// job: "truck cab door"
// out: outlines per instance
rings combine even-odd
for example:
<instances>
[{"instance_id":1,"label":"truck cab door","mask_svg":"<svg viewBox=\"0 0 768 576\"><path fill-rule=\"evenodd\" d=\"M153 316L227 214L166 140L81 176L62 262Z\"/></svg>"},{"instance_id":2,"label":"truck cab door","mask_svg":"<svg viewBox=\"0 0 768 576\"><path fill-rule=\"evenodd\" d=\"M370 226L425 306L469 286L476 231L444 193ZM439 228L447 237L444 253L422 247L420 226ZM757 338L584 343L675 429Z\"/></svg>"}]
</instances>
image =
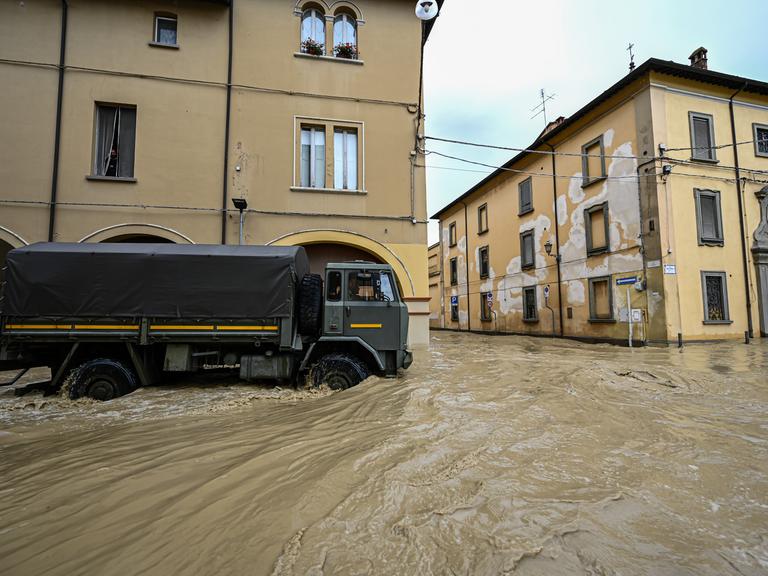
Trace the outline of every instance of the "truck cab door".
<instances>
[{"instance_id":1,"label":"truck cab door","mask_svg":"<svg viewBox=\"0 0 768 576\"><path fill-rule=\"evenodd\" d=\"M401 303L391 271L346 270L344 298L344 336L356 336L361 338L377 350L398 350L400 346L400 313Z\"/></svg>"},{"instance_id":2,"label":"truck cab door","mask_svg":"<svg viewBox=\"0 0 768 576\"><path fill-rule=\"evenodd\" d=\"M326 279L325 283L326 291L324 299L325 307L324 313L323 332L326 335L342 335L344 326L343 321L343 310L344 306L343 297L343 272L336 270L328 270L326 273Z\"/></svg>"}]
</instances>

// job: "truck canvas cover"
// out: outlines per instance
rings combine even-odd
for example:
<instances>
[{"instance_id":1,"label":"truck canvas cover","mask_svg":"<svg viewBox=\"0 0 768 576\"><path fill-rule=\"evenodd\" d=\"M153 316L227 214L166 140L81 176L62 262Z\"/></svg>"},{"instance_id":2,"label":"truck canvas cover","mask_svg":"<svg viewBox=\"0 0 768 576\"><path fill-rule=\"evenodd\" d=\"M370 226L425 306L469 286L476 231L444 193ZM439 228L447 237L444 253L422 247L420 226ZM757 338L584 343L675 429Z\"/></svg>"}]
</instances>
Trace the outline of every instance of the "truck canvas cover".
<instances>
[{"instance_id":1,"label":"truck canvas cover","mask_svg":"<svg viewBox=\"0 0 768 576\"><path fill-rule=\"evenodd\" d=\"M293 314L297 283L310 271L305 249L298 247L146 244L115 243L107 244L39 243L10 251L7 256L6 284L0 309L4 315L34 317L99 317L221 318L225 319L289 317Z\"/></svg>"}]
</instances>

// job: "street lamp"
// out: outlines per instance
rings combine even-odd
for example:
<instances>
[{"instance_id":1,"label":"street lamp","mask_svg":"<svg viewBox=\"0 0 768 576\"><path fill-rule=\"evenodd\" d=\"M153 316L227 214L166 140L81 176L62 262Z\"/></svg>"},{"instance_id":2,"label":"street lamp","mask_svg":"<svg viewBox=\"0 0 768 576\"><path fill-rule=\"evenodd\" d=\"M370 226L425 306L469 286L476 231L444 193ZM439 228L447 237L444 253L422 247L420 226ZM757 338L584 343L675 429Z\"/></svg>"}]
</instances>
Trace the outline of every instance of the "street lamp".
<instances>
[{"instance_id":1,"label":"street lamp","mask_svg":"<svg viewBox=\"0 0 768 576\"><path fill-rule=\"evenodd\" d=\"M432 0L417 0L415 11L417 17L422 20L425 21L431 20L437 16L439 11L439 8L436 1Z\"/></svg>"},{"instance_id":2,"label":"street lamp","mask_svg":"<svg viewBox=\"0 0 768 576\"><path fill-rule=\"evenodd\" d=\"M544 246L546 252L548 256L552 256L552 252L553 246L552 241L548 239ZM559 262L561 258L559 253L555 255L556 261Z\"/></svg>"},{"instance_id":3,"label":"street lamp","mask_svg":"<svg viewBox=\"0 0 768 576\"><path fill-rule=\"evenodd\" d=\"M232 201L236 209L239 210L239 244L242 245L243 243L243 237L244 231L243 227L244 223L244 212L248 206L247 201L243 198L233 198Z\"/></svg>"}]
</instances>

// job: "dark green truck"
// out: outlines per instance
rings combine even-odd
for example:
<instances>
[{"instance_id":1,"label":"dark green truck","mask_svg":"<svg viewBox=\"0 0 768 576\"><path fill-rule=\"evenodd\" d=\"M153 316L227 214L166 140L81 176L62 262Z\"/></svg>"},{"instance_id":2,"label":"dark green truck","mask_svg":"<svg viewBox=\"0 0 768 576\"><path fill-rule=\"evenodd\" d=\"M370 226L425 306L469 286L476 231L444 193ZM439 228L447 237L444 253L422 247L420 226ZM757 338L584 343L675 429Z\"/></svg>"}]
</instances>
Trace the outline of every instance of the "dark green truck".
<instances>
[{"instance_id":1,"label":"dark green truck","mask_svg":"<svg viewBox=\"0 0 768 576\"><path fill-rule=\"evenodd\" d=\"M372 374L394 377L413 362L407 346L408 314L390 266L360 261L327 265L324 277L310 273L307 254L299 247L179 245L169 244L86 244L40 243L9 252L0 308L0 371L45 366L52 368L51 390L66 384L70 398L86 396L105 401L131 392L137 387L161 383L169 373L188 373L214 369L236 369L243 380L304 381L339 389L353 386Z\"/></svg>"}]
</instances>

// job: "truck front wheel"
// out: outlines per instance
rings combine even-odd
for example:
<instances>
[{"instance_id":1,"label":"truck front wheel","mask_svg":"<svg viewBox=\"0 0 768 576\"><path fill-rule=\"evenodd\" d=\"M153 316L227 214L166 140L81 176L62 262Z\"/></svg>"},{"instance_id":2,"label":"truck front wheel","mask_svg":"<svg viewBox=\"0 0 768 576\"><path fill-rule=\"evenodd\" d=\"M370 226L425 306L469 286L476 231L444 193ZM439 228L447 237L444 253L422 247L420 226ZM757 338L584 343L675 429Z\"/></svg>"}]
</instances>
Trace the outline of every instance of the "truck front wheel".
<instances>
[{"instance_id":1,"label":"truck front wheel","mask_svg":"<svg viewBox=\"0 0 768 576\"><path fill-rule=\"evenodd\" d=\"M102 401L111 400L129 393L138 388L138 382L135 374L121 362L103 358L90 360L80 365L72 371L64 384L70 399L77 399L83 397L88 397Z\"/></svg>"},{"instance_id":2,"label":"truck front wheel","mask_svg":"<svg viewBox=\"0 0 768 576\"><path fill-rule=\"evenodd\" d=\"M314 386L326 385L333 390L343 390L355 386L370 376L370 372L367 366L356 357L344 354L330 354L321 358L311 371L310 380Z\"/></svg>"}]
</instances>

